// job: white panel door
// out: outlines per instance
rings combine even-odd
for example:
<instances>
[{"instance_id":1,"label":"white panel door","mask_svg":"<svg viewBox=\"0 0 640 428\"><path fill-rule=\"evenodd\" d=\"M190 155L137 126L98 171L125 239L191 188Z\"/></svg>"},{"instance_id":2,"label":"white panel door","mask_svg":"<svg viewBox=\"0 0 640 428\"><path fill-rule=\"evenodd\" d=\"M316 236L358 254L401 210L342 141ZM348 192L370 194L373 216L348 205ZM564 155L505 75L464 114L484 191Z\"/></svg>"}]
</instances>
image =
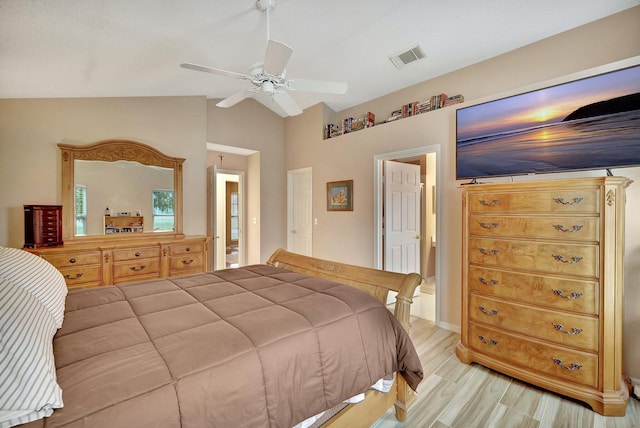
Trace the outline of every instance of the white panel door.
<instances>
[{"instance_id":1,"label":"white panel door","mask_svg":"<svg viewBox=\"0 0 640 428\"><path fill-rule=\"evenodd\" d=\"M311 168L305 168L288 172L288 197L289 201L288 226L288 234L287 245L289 251L304 255L312 256L312 172Z\"/></svg>"},{"instance_id":2,"label":"white panel door","mask_svg":"<svg viewBox=\"0 0 640 428\"><path fill-rule=\"evenodd\" d=\"M384 270L403 273L420 272L420 189L420 166L386 160L384 166Z\"/></svg>"}]
</instances>

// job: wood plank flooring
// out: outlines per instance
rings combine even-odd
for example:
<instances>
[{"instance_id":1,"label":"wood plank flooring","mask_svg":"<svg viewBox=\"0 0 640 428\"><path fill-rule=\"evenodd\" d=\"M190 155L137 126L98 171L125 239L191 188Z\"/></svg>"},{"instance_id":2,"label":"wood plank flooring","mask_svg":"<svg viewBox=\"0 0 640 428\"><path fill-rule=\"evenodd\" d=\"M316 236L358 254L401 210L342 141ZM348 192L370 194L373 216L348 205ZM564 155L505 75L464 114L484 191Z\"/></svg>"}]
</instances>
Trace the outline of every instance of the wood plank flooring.
<instances>
[{"instance_id":1,"label":"wood plank flooring","mask_svg":"<svg viewBox=\"0 0 640 428\"><path fill-rule=\"evenodd\" d=\"M575 427L586 428L640 428L640 401L631 397L625 417L604 417L594 412L586 405L516 380L476 364L468 365L461 363L455 355L455 348L460 335L438 327L433 322L412 316L412 327L410 333L423 365L425 378L419 386L416 401L410 410L406 421L402 423L396 420L392 409L372 426L376 428L459 428L501 427L508 428L537 428Z\"/></svg>"}]
</instances>

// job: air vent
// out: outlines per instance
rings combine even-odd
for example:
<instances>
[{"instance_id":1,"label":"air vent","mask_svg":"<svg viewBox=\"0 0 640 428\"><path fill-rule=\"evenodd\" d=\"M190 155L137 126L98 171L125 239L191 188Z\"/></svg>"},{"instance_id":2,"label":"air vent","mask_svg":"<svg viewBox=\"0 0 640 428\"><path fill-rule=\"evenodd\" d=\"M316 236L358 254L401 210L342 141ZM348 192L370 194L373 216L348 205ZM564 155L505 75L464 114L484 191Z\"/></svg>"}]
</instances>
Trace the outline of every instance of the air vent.
<instances>
[{"instance_id":1,"label":"air vent","mask_svg":"<svg viewBox=\"0 0 640 428\"><path fill-rule=\"evenodd\" d=\"M421 59L425 58L425 54L421 47L417 44L408 50L389 57L392 63L399 69L411 63Z\"/></svg>"}]
</instances>

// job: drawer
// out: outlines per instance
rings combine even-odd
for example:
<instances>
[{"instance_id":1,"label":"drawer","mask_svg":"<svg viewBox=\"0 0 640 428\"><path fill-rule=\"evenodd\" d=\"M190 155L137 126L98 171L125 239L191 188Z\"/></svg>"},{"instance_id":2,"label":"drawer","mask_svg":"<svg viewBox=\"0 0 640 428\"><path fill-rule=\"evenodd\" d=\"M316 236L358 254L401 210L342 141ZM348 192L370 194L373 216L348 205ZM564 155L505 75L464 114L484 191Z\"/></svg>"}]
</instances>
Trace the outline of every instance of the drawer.
<instances>
[{"instance_id":1,"label":"drawer","mask_svg":"<svg viewBox=\"0 0 640 428\"><path fill-rule=\"evenodd\" d=\"M567 241L599 241L599 229L600 219L596 217L578 217L572 216L558 217L510 216L482 215L471 215L469 219L469 235L480 236L509 237L552 239Z\"/></svg>"},{"instance_id":2,"label":"drawer","mask_svg":"<svg viewBox=\"0 0 640 428\"><path fill-rule=\"evenodd\" d=\"M113 258L114 262L150 258L154 257L159 258L160 255L160 251L159 247L143 247L139 248L123 249L113 250Z\"/></svg>"},{"instance_id":3,"label":"drawer","mask_svg":"<svg viewBox=\"0 0 640 428\"><path fill-rule=\"evenodd\" d=\"M469 323L469 341L472 348L484 354L520 367L525 371L532 372L540 372L576 383L594 388L598 387L597 380L598 358L597 354L571 350L542 341L528 339L518 335L471 323Z\"/></svg>"},{"instance_id":4,"label":"drawer","mask_svg":"<svg viewBox=\"0 0 640 428\"><path fill-rule=\"evenodd\" d=\"M44 218L42 222L41 223L43 229L46 228L53 228L57 229L58 224L57 219L58 218Z\"/></svg>"},{"instance_id":5,"label":"drawer","mask_svg":"<svg viewBox=\"0 0 640 428\"><path fill-rule=\"evenodd\" d=\"M472 294L469 301L469 316L470 320L553 342L561 345L574 347L582 350L596 352L598 348L598 331L599 323L597 318L535 308Z\"/></svg>"},{"instance_id":6,"label":"drawer","mask_svg":"<svg viewBox=\"0 0 640 428\"><path fill-rule=\"evenodd\" d=\"M40 238L39 240L41 245L50 246L57 245L58 241L57 236L57 234L41 234Z\"/></svg>"},{"instance_id":7,"label":"drawer","mask_svg":"<svg viewBox=\"0 0 640 428\"><path fill-rule=\"evenodd\" d=\"M52 208L43 208L45 209L41 209L42 216L45 217L50 217L57 218L59 211L58 209Z\"/></svg>"},{"instance_id":8,"label":"drawer","mask_svg":"<svg viewBox=\"0 0 640 428\"><path fill-rule=\"evenodd\" d=\"M80 266L78 267L72 267L60 268L58 269L65 279L68 288L94 286L99 285L101 278L101 266L86 266L84 267Z\"/></svg>"},{"instance_id":9,"label":"drawer","mask_svg":"<svg viewBox=\"0 0 640 428\"><path fill-rule=\"evenodd\" d=\"M90 265L97 265L101 264L101 254L98 250L94 252L71 253L57 254L44 254L42 257L48 261L60 270L60 268L67 267Z\"/></svg>"},{"instance_id":10,"label":"drawer","mask_svg":"<svg viewBox=\"0 0 640 428\"><path fill-rule=\"evenodd\" d=\"M595 315L599 314L599 282L597 281L567 279L541 275L524 274L496 269L485 268L474 266L469 266L468 277L468 288L472 292L509 299L519 302L580 313Z\"/></svg>"},{"instance_id":11,"label":"drawer","mask_svg":"<svg viewBox=\"0 0 640 428\"><path fill-rule=\"evenodd\" d=\"M200 243L194 243L192 244L187 244L171 245L169 248L169 252L170 256L173 256L194 253L204 253L204 244Z\"/></svg>"},{"instance_id":12,"label":"drawer","mask_svg":"<svg viewBox=\"0 0 640 428\"><path fill-rule=\"evenodd\" d=\"M41 229L40 234L43 238L51 237L56 238L58 233L57 227L46 227Z\"/></svg>"},{"instance_id":13,"label":"drawer","mask_svg":"<svg viewBox=\"0 0 640 428\"><path fill-rule=\"evenodd\" d=\"M178 273L185 271L203 271L204 261L204 254L201 252L180 256L170 257L170 271L172 275Z\"/></svg>"},{"instance_id":14,"label":"drawer","mask_svg":"<svg viewBox=\"0 0 640 428\"><path fill-rule=\"evenodd\" d=\"M114 283L121 279L134 277L142 275L146 277L152 277L154 278L159 277L159 265L160 263L159 258L150 258L145 259L115 263L113 264L113 273Z\"/></svg>"},{"instance_id":15,"label":"drawer","mask_svg":"<svg viewBox=\"0 0 640 428\"><path fill-rule=\"evenodd\" d=\"M476 212L547 213L598 213L600 206L600 189L590 189L535 191L513 192L495 192L469 193L468 202L468 208L470 212Z\"/></svg>"},{"instance_id":16,"label":"drawer","mask_svg":"<svg viewBox=\"0 0 640 428\"><path fill-rule=\"evenodd\" d=\"M471 263L512 268L519 270L533 270L543 272L569 274L595 278L599 277L599 249L598 245L576 244L559 244L540 242L530 242L490 239L483 238L469 238L468 256Z\"/></svg>"}]
</instances>

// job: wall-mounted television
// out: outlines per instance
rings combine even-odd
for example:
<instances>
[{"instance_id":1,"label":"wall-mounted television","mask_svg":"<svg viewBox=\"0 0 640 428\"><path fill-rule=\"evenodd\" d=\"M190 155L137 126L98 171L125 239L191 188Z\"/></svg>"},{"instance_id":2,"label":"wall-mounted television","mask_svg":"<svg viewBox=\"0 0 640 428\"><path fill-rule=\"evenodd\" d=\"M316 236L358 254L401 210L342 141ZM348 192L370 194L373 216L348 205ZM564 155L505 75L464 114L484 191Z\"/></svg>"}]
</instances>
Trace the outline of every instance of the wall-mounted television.
<instances>
[{"instance_id":1,"label":"wall-mounted television","mask_svg":"<svg viewBox=\"0 0 640 428\"><path fill-rule=\"evenodd\" d=\"M640 166L640 65L631 67L509 97L458 109L456 113L456 179L466 179L598 169L606 170L623 167Z\"/></svg>"}]
</instances>

